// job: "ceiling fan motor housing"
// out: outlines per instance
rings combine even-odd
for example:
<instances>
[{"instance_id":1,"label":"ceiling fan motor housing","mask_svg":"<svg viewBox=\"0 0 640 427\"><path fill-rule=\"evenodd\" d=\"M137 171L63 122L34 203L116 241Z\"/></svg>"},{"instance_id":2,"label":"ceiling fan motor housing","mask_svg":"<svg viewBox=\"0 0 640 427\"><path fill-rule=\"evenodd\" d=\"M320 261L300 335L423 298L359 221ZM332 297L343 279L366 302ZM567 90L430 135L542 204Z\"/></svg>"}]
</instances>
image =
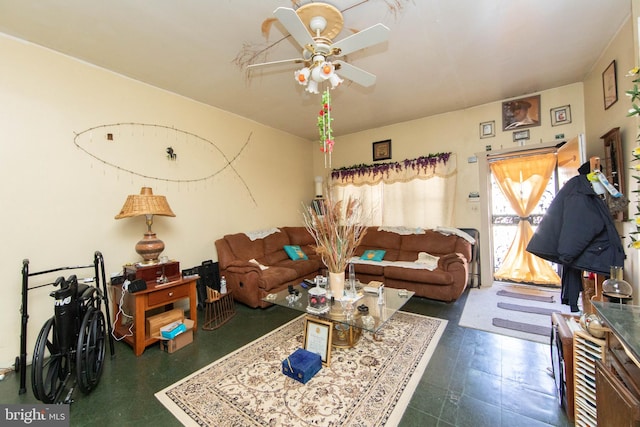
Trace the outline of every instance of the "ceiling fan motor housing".
<instances>
[{"instance_id":1,"label":"ceiling fan motor housing","mask_svg":"<svg viewBox=\"0 0 640 427\"><path fill-rule=\"evenodd\" d=\"M327 21L324 17L320 16L316 16L310 19L309 26L312 31L313 31L313 35L318 35L324 31L326 27L327 23Z\"/></svg>"}]
</instances>

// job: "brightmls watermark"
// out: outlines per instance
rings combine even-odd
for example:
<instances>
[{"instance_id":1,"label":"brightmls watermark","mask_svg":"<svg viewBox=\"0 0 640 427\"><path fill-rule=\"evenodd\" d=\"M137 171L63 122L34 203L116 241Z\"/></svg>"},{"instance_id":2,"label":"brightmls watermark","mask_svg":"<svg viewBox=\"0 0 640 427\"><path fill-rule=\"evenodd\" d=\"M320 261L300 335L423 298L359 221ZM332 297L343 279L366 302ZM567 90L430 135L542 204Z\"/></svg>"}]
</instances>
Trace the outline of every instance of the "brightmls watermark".
<instances>
[{"instance_id":1,"label":"brightmls watermark","mask_svg":"<svg viewBox=\"0 0 640 427\"><path fill-rule=\"evenodd\" d=\"M54 405L40 404L14 404L8 405L4 404L0 404L0 425L5 426L45 426L66 427L70 426L69 404Z\"/></svg>"}]
</instances>

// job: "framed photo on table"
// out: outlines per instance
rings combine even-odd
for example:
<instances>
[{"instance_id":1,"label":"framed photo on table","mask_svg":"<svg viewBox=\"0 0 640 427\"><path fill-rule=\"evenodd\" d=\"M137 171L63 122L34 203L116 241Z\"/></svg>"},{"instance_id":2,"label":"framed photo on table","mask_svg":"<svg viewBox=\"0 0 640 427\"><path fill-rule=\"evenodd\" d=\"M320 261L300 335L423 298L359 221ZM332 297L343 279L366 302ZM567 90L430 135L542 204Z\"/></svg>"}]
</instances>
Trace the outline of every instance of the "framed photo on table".
<instances>
[{"instance_id":1,"label":"framed photo on table","mask_svg":"<svg viewBox=\"0 0 640 427\"><path fill-rule=\"evenodd\" d=\"M306 316L304 322L304 349L314 353L320 354L323 365L329 366L331 357L332 339L332 334L333 326L332 322L308 316Z\"/></svg>"},{"instance_id":2,"label":"framed photo on table","mask_svg":"<svg viewBox=\"0 0 640 427\"><path fill-rule=\"evenodd\" d=\"M604 106L605 111L614 104L618 100L617 93L616 66L616 62L614 59L610 64L605 70L602 74Z\"/></svg>"},{"instance_id":3,"label":"framed photo on table","mask_svg":"<svg viewBox=\"0 0 640 427\"><path fill-rule=\"evenodd\" d=\"M373 151L373 161L386 160L391 159L391 139L372 143Z\"/></svg>"}]
</instances>

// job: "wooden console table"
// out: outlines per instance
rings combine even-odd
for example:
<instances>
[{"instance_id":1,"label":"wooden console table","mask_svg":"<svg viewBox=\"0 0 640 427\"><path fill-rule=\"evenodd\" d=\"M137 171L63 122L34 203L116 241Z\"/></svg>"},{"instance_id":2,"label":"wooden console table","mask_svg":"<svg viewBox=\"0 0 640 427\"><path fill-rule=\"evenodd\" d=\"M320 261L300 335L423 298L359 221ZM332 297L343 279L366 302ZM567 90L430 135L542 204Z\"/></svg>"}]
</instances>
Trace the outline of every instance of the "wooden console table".
<instances>
[{"instance_id":1,"label":"wooden console table","mask_svg":"<svg viewBox=\"0 0 640 427\"><path fill-rule=\"evenodd\" d=\"M189 318L194 321L194 332L197 331L197 300L196 285L198 276L190 276L171 282L150 286L145 290L126 295L124 300L133 301L134 313L133 336L129 332L129 325L118 324L114 326L114 335L131 345L136 356L140 356L148 346L160 340L149 336L146 331L146 311L168 305L185 298L189 298ZM120 305L121 286L112 286L114 318L119 311Z\"/></svg>"}]
</instances>

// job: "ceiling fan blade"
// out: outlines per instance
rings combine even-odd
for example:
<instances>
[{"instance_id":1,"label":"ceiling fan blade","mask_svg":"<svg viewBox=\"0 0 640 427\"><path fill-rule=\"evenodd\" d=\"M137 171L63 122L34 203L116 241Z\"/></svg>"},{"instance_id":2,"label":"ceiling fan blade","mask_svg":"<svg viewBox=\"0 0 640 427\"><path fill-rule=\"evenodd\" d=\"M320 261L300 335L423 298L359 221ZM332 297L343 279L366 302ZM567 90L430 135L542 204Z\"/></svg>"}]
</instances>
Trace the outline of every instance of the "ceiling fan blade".
<instances>
[{"instance_id":1,"label":"ceiling fan blade","mask_svg":"<svg viewBox=\"0 0 640 427\"><path fill-rule=\"evenodd\" d=\"M250 64L246 66L247 69L256 68L260 67L285 63L305 63L304 59L300 58L293 58L295 59L290 59L274 61L266 62L262 63Z\"/></svg>"},{"instance_id":2,"label":"ceiling fan blade","mask_svg":"<svg viewBox=\"0 0 640 427\"><path fill-rule=\"evenodd\" d=\"M390 29L381 23L375 25L345 38L337 42L332 44L332 48L339 48L341 51L338 56L346 55L355 51L369 47L383 42L388 40L390 33Z\"/></svg>"},{"instance_id":3,"label":"ceiling fan blade","mask_svg":"<svg viewBox=\"0 0 640 427\"><path fill-rule=\"evenodd\" d=\"M364 87L368 87L374 85L376 80L376 76L370 73L352 65L340 60L333 61L333 65L339 65L339 69L336 69L336 73L340 76L350 80Z\"/></svg>"},{"instance_id":4,"label":"ceiling fan blade","mask_svg":"<svg viewBox=\"0 0 640 427\"><path fill-rule=\"evenodd\" d=\"M303 49L307 45L315 46L315 42L302 21L293 9L284 7L279 7L273 12L276 17L290 34Z\"/></svg>"}]
</instances>

